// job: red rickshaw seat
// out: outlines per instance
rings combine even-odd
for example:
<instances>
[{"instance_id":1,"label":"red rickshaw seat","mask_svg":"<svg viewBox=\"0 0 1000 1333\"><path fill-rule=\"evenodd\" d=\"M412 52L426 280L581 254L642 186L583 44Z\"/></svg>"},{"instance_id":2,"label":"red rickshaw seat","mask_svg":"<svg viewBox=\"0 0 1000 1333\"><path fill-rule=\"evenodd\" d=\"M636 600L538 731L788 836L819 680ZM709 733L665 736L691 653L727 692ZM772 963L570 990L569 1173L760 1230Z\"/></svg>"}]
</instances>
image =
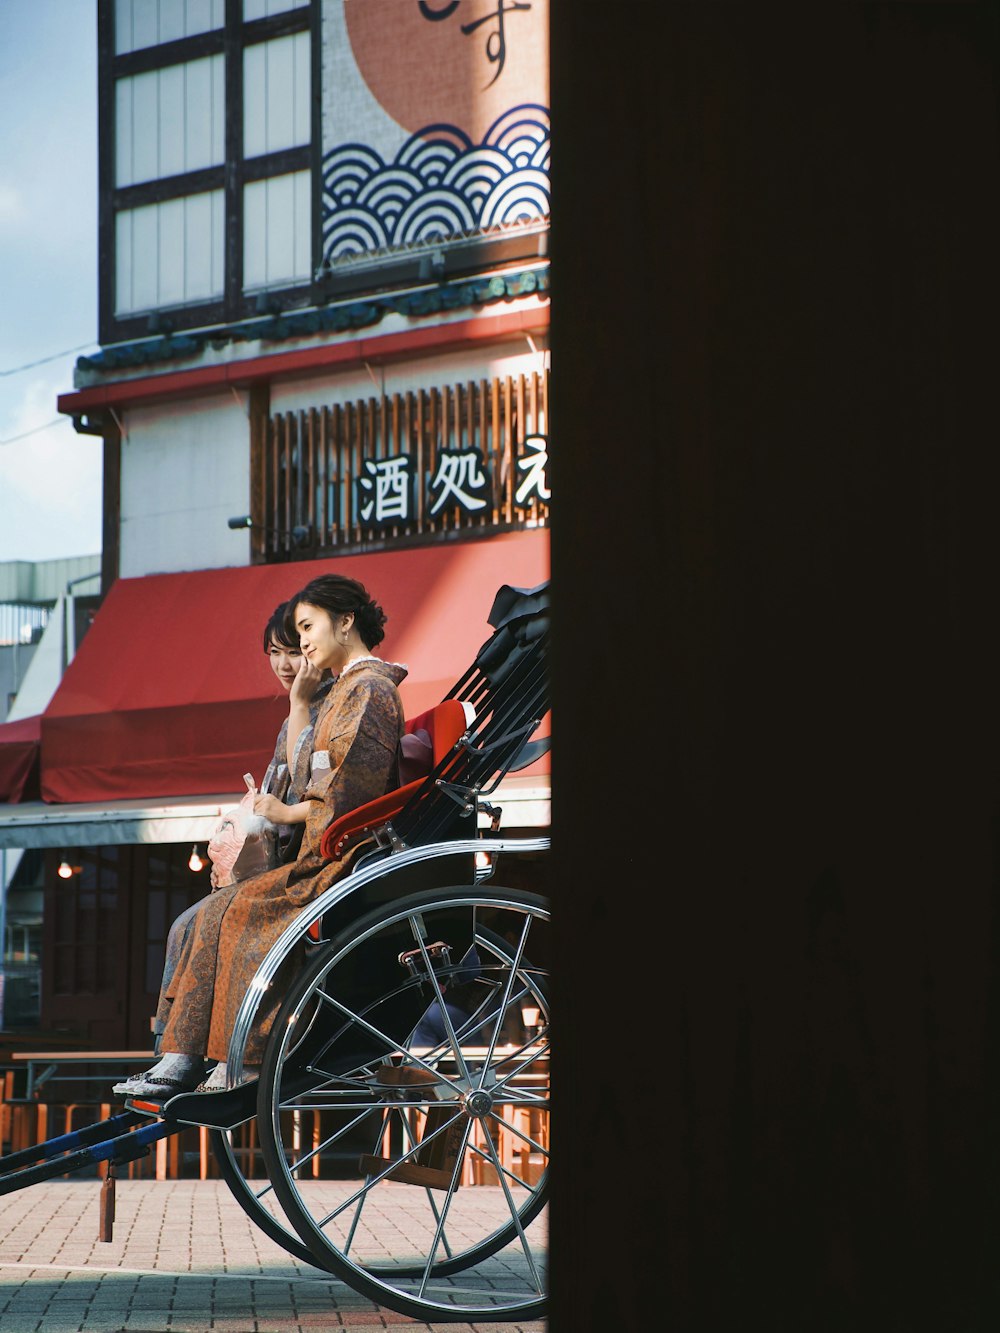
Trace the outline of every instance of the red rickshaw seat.
<instances>
[{"instance_id":1,"label":"red rickshaw seat","mask_svg":"<svg viewBox=\"0 0 1000 1333\"><path fill-rule=\"evenodd\" d=\"M468 726L464 704L456 699L447 699L405 723L404 734L419 742L411 748L405 748L400 771L406 776L417 773L402 785L334 820L326 830L321 841L321 851L330 860L340 860L350 850L395 816L422 785L427 775L452 749ZM314 942L320 938L320 924L317 920L308 930L308 935Z\"/></svg>"},{"instance_id":2,"label":"red rickshaw seat","mask_svg":"<svg viewBox=\"0 0 1000 1333\"><path fill-rule=\"evenodd\" d=\"M409 779L402 785L334 820L326 830L321 841L321 851L330 860L340 860L349 851L396 815L422 785L428 773L446 757L467 728L465 706L458 699L446 699L433 708L405 722L405 736L413 738L417 745L405 747L400 771ZM318 941L320 929L318 921L308 929L308 937Z\"/></svg>"}]
</instances>

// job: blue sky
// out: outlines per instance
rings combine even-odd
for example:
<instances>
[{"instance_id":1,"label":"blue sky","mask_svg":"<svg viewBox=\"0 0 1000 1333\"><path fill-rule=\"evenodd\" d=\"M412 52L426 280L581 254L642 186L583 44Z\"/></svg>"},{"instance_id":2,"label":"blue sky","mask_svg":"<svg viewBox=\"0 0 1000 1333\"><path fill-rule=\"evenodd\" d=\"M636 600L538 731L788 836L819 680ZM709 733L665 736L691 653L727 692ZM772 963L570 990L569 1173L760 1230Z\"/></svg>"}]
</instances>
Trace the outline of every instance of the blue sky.
<instances>
[{"instance_id":1,"label":"blue sky","mask_svg":"<svg viewBox=\"0 0 1000 1333\"><path fill-rule=\"evenodd\" d=\"M0 152L0 560L39 560L97 553L101 543L101 440L76 434L68 418L57 424L56 396L73 388L73 367L78 354L97 347L97 139L96 0L0 0L0 122L5 127Z\"/></svg>"}]
</instances>

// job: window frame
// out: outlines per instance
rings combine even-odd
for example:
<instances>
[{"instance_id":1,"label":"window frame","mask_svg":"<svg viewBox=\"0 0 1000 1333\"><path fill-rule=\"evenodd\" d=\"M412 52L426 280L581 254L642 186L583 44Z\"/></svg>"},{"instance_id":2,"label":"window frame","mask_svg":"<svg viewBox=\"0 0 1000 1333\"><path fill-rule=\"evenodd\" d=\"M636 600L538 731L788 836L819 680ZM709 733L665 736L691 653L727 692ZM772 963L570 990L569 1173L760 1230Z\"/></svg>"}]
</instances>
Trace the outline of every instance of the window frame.
<instances>
[{"instance_id":1,"label":"window frame","mask_svg":"<svg viewBox=\"0 0 1000 1333\"><path fill-rule=\"evenodd\" d=\"M308 30L313 91L318 90L321 73L319 32L320 0L272 16L244 22L242 0L226 0L224 28L117 55L114 50L114 0L100 0L98 9L99 135L99 339L102 344L130 341L156 333L237 322L259 314L259 294L243 292L244 188L248 183L307 169L312 182L310 277L307 281L267 289L268 308L291 309L315 304L320 295L314 278L320 261L321 230L318 224L320 161L320 97L312 96L310 143L243 160L243 82L244 50L250 46ZM123 78L222 53L225 60L224 164L121 187L116 186L116 82ZM224 289L222 298L116 314L116 219L120 212L221 188L224 195Z\"/></svg>"}]
</instances>

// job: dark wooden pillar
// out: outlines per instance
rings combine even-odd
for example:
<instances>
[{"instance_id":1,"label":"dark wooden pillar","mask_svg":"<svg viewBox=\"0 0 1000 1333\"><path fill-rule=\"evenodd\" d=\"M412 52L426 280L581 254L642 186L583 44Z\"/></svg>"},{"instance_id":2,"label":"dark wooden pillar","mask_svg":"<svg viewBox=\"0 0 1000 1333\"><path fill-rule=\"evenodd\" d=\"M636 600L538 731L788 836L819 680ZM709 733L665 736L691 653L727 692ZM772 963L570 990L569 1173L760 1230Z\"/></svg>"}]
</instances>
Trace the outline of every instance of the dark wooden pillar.
<instances>
[{"instance_id":1,"label":"dark wooden pillar","mask_svg":"<svg viewBox=\"0 0 1000 1333\"><path fill-rule=\"evenodd\" d=\"M250 485L249 511L254 525L251 529L251 563L264 563L267 545L266 527L272 518L267 512L265 471L267 456L267 437L270 409L270 383L265 381L257 381L251 387L249 393L249 411Z\"/></svg>"},{"instance_id":2,"label":"dark wooden pillar","mask_svg":"<svg viewBox=\"0 0 1000 1333\"><path fill-rule=\"evenodd\" d=\"M100 596L104 597L120 574L121 461L122 430L120 420L113 408L75 417L72 422L77 433L100 437L102 441L102 535Z\"/></svg>"},{"instance_id":3,"label":"dark wooden pillar","mask_svg":"<svg viewBox=\"0 0 1000 1333\"><path fill-rule=\"evenodd\" d=\"M757 1326L790 1331L993 1327L998 1316L1000 1017L996 618L1000 479L995 402L998 200L997 7L987 4L838 6L629 5L553 0L553 483L554 689L553 827L558 949L552 1333L668 1328L686 1333Z\"/></svg>"},{"instance_id":4,"label":"dark wooden pillar","mask_svg":"<svg viewBox=\"0 0 1000 1333\"><path fill-rule=\"evenodd\" d=\"M121 432L118 422L110 413L103 418L102 526L101 592L105 596L119 575L120 561L121 491Z\"/></svg>"}]
</instances>

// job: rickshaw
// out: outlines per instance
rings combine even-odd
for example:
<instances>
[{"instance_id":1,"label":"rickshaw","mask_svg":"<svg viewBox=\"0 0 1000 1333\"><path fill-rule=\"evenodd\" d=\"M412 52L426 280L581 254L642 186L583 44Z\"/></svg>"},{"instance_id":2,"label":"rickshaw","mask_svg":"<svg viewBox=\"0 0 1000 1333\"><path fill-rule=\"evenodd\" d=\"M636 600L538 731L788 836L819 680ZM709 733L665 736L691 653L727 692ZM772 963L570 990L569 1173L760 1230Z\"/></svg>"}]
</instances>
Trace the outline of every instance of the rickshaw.
<instances>
[{"instance_id":1,"label":"rickshaw","mask_svg":"<svg viewBox=\"0 0 1000 1333\"><path fill-rule=\"evenodd\" d=\"M265 956L236 1017L226 1068L239 1071L261 998L275 986L284 993L256 1080L213 1093L181 1093L163 1102L126 1101L122 1113L0 1159L0 1194L103 1162L106 1188L118 1166L148 1154L153 1143L188 1126L206 1127L221 1174L248 1217L292 1256L332 1275L386 1308L427 1322L526 1321L546 1312L550 1080L550 909L537 887L546 867L549 838L503 835L501 809L490 801L504 777L538 760L550 740L535 737L548 713L549 588L499 588L487 619L493 630L467 671L436 707L406 723L404 785L333 822L324 833L323 854L351 860L345 874L303 909ZM246 1140L251 1129L265 1168L258 1176Z\"/></svg>"}]
</instances>

